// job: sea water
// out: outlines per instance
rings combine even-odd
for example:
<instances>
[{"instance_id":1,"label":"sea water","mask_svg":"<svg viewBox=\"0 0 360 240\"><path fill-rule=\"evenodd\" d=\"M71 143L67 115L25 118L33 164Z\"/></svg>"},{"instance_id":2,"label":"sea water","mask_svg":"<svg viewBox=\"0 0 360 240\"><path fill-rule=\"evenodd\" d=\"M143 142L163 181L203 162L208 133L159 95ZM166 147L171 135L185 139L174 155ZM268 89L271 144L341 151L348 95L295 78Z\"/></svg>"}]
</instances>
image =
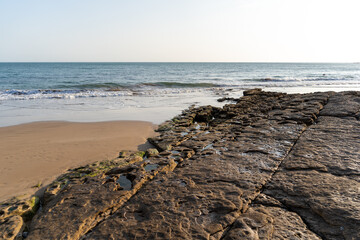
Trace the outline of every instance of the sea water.
<instances>
[{"instance_id":1,"label":"sea water","mask_svg":"<svg viewBox=\"0 0 360 240\"><path fill-rule=\"evenodd\" d=\"M6 126L35 121L61 120L86 122L95 121L126 120L141 120L159 123L172 117L191 105L211 105L222 106L216 100L222 97L238 97L242 95L243 90L253 88L291 93L302 93L318 91L335 91L360 90L360 63L355 63L0 63L0 126Z\"/></svg>"}]
</instances>

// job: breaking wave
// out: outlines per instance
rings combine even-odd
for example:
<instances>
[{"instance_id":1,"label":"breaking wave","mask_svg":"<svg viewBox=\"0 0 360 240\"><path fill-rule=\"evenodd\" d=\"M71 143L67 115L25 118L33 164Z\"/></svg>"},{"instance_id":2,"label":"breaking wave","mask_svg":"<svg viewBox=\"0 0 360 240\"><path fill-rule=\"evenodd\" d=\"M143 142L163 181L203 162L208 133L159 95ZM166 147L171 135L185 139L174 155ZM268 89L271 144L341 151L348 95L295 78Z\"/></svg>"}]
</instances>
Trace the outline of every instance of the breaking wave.
<instances>
[{"instance_id":1,"label":"breaking wave","mask_svg":"<svg viewBox=\"0 0 360 240\"><path fill-rule=\"evenodd\" d=\"M207 88L216 87L220 87L221 85L211 83L203 82L193 83L175 82L155 82L153 83L143 83L142 85L148 86L161 87L169 87L174 88L178 87L183 88Z\"/></svg>"}]
</instances>

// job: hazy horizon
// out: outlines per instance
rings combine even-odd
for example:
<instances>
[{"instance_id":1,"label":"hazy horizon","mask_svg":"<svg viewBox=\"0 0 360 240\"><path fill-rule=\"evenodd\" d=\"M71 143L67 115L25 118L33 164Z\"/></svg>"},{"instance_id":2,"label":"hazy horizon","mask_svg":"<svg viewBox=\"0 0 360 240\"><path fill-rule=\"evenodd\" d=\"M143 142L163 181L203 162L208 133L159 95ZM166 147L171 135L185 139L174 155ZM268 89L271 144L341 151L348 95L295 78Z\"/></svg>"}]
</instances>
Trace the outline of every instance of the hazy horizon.
<instances>
[{"instance_id":1,"label":"hazy horizon","mask_svg":"<svg viewBox=\"0 0 360 240\"><path fill-rule=\"evenodd\" d=\"M315 63L324 64L330 63L328 64L342 64L342 63L346 64L357 63L355 64L360 63L360 62L350 62L352 61L346 62L347 61L339 62L300 62L292 61L284 62L280 61L274 62L275 61L261 62L254 61L250 62L244 61L239 62L223 61L222 62L216 61L209 62L201 61L202 62L190 61L186 62L182 61L174 61L170 62L162 61L0 61L0 63L245 63L243 64L250 63L259 63L259 64L263 63L265 64L272 63L276 64L277 63L282 64L280 63L309 64Z\"/></svg>"},{"instance_id":2,"label":"hazy horizon","mask_svg":"<svg viewBox=\"0 0 360 240\"><path fill-rule=\"evenodd\" d=\"M23 0L16 1L4 0L0 2L0 62L210 62L217 62L312 63L347 63L360 62L360 33L356 29L360 19L358 12L360 2L353 0L332 1L318 0L291 1L281 0L268 1L262 0L227 0L223 1L209 0L192 1L188 0L176 1L156 0L152 1L140 0L131 1L111 0L104 1L88 0L54 2L42 0L27 1Z\"/></svg>"}]
</instances>

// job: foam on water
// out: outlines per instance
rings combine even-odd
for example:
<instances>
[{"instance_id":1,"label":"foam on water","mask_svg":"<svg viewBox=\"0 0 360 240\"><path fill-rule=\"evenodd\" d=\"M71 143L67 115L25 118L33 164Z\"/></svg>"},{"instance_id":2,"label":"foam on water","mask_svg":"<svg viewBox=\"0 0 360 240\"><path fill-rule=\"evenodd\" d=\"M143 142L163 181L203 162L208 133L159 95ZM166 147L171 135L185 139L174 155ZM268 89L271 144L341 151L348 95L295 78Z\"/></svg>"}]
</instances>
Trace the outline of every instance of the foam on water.
<instances>
[{"instance_id":1,"label":"foam on water","mask_svg":"<svg viewBox=\"0 0 360 240\"><path fill-rule=\"evenodd\" d=\"M56 120L81 121L136 120L147 120L159 123L179 113L190 105L213 105L220 106L226 102L220 104L216 100L222 97L239 97L245 89L258 87L266 90L293 93L302 93L320 91L360 90L360 64L278 63L0 63L0 126L4 126L33 121Z\"/></svg>"},{"instance_id":2,"label":"foam on water","mask_svg":"<svg viewBox=\"0 0 360 240\"><path fill-rule=\"evenodd\" d=\"M95 97L103 97L126 96L131 96L133 92L125 91L110 91L88 90L6 90L4 91L0 91L0 100L21 100L44 99L72 99L76 98Z\"/></svg>"},{"instance_id":3,"label":"foam on water","mask_svg":"<svg viewBox=\"0 0 360 240\"><path fill-rule=\"evenodd\" d=\"M191 88L162 88L146 87L130 89L114 90L60 90L56 89L52 90L45 90L41 89L35 90L0 90L0 101L13 100L53 99L64 99L110 97L133 96L135 97L139 95L158 96L162 96L174 94L192 93L199 92L206 92L210 91L217 92L223 92L230 91L237 92L252 88L276 88L286 92L286 88L298 88L300 93L302 88L312 88L316 91L320 91L324 88L335 88L351 90L360 89L360 82L351 82L329 81L325 83L323 82L315 82L310 83L306 82L286 82L268 81L266 82L256 83L252 82L250 83L244 82L239 86L232 85L220 87L204 88L199 88L195 89Z\"/></svg>"}]
</instances>

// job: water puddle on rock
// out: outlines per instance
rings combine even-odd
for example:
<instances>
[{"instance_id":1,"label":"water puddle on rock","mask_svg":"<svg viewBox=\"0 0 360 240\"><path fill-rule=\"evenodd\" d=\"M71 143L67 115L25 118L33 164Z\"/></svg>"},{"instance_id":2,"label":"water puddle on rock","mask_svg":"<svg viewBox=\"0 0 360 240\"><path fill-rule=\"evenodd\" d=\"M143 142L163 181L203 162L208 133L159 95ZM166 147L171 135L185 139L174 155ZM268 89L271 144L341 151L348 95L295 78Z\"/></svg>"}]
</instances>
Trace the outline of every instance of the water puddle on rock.
<instances>
[{"instance_id":1,"label":"water puddle on rock","mask_svg":"<svg viewBox=\"0 0 360 240\"><path fill-rule=\"evenodd\" d=\"M201 150L201 152L207 150L214 150L216 154L221 155L222 155L222 152L218 150L213 147L213 144L210 144L206 146Z\"/></svg>"},{"instance_id":2,"label":"water puddle on rock","mask_svg":"<svg viewBox=\"0 0 360 240\"><path fill-rule=\"evenodd\" d=\"M180 180L179 186L180 184L181 187L185 187L187 185L185 181L184 180Z\"/></svg>"},{"instance_id":3,"label":"water puddle on rock","mask_svg":"<svg viewBox=\"0 0 360 240\"><path fill-rule=\"evenodd\" d=\"M168 158L175 160L173 161L178 161L182 158L179 156L171 156Z\"/></svg>"},{"instance_id":4,"label":"water puddle on rock","mask_svg":"<svg viewBox=\"0 0 360 240\"><path fill-rule=\"evenodd\" d=\"M124 189L122 190L130 190L132 187L132 182L125 176L123 175L122 174L116 182Z\"/></svg>"},{"instance_id":5,"label":"water puddle on rock","mask_svg":"<svg viewBox=\"0 0 360 240\"><path fill-rule=\"evenodd\" d=\"M157 169L159 165L157 164L149 164L144 167L145 171L149 172Z\"/></svg>"},{"instance_id":6,"label":"water puddle on rock","mask_svg":"<svg viewBox=\"0 0 360 240\"><path fill-rule=\"evenodd\" d=\"M206 146L201 150L203 151L209 149L213 149L213 144L210 144Z\"/></svg>"}]
</instances>

